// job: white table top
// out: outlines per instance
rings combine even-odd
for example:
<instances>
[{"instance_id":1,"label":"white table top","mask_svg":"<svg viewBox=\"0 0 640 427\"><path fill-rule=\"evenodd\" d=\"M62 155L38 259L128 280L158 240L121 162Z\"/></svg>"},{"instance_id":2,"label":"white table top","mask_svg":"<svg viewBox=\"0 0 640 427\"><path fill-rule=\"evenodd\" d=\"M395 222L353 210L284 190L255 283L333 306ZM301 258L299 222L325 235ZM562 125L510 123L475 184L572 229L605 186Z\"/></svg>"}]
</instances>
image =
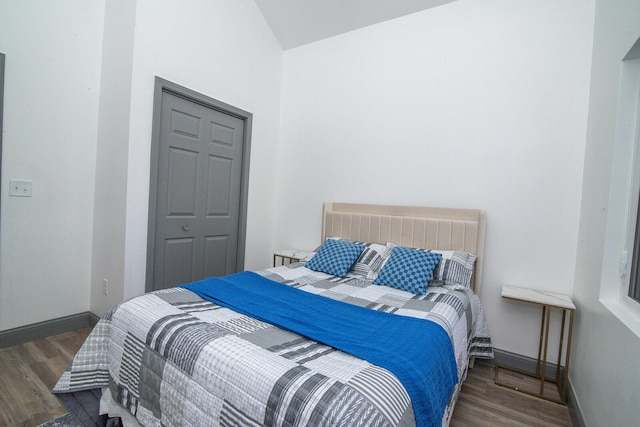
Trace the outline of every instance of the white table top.
<instances>
[{"instance_id":1,"label":"white table top","mask_svg":"<svg viewBox=\"0 0 640 427\"><path fill-rule=\"evenodd\" d=\"M278 256L282 256L297 259L302 259L309 255L311 252L299 250L289 249L285 250L281 250L274 252L274 255Z\"/></svg>"},{"instance_id":2,"label":"white table top","mask_svg":"<svg viewBox=\"0 0 640 427\"><path fill-rule=\"evenodd\" d=\"M544 305L548 305L566 309L570 309L574 310L576 308L569 296L557 293L526 288L504 285L502 288L501 297L506 298Z\"/></svg>"}]
</instances>

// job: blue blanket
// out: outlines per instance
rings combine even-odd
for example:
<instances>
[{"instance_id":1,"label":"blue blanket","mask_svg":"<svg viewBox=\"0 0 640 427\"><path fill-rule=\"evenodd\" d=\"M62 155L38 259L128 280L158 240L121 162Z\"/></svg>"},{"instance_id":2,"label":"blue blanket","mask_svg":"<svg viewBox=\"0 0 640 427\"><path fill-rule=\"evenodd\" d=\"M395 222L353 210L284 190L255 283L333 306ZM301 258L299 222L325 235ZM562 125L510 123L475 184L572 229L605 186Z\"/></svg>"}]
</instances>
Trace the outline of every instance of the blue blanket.
<instances>
[{"instance_id":1,"label":"blue blanket","mask_svg":"<svg viewBox=\"0 0 640 427\"><path fill-rule=\"evenodd\" d=\"M216 304L294 332L348 353L391 371L402 383L411 398L417 426L439 426L453 388L457 382L457 371L452 344L445 330L437 323L426 320L380 312L319 296L270 280L252 272L244 272L218 278L211 278L181 286Z\"/></svg>"}]
</instances>

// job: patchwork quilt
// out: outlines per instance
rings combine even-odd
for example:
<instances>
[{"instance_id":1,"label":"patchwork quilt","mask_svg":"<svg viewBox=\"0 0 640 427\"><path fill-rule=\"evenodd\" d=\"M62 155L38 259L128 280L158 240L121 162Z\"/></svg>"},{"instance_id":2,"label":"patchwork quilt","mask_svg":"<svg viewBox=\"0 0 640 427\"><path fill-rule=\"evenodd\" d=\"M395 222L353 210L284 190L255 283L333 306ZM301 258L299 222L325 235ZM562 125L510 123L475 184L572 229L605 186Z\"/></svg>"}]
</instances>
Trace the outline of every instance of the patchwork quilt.
<instances>
[{"instance_id":1,"label":"patchwork quilt","mask_svg":"<svg viewBox=\"0 0 640 427\"><path fill-rule=\"evenodd\" d=\"M108 387L114 399L125 408L143 425L185 426L224 425L271 425L275 426L330 425L414 426L415 419L409 395L398 378L386 369L305 337L212 303L183 288L172 288L136 297L117 306L100 320L54 388L57 393ZM447 286L427 287L427 295L415 295L401 290L376 285L361 277L340 278L307 269L302 263L259 271L260 276L318 295L379 311L431 320L441 325L451 339L457 364L458 380L463 381L469 357L493 357L491 343L483 313L476 295L469 290L455 290ZM447 424L453 407L455 393L443 418L443 424Z\"/></svg>"}]
</instances>

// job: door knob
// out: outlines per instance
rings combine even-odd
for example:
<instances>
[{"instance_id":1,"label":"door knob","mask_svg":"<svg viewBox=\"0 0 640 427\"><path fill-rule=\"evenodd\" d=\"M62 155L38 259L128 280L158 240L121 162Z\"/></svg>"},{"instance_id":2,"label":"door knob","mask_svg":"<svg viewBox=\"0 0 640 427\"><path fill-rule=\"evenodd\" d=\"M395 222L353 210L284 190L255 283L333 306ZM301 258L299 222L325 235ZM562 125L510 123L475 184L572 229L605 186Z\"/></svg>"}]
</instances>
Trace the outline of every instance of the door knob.
<instances>
[{"instance_id":1,"label":"door knob","mask_svg":"<svg viewBox=\"0 0 640 427\"><path fill-rule=\"evenodd\" d=\"M187 231L191 228L190 227L189 225L185 225L181 228L183 228L183 230Z\"/></svg>"}]
</instances>

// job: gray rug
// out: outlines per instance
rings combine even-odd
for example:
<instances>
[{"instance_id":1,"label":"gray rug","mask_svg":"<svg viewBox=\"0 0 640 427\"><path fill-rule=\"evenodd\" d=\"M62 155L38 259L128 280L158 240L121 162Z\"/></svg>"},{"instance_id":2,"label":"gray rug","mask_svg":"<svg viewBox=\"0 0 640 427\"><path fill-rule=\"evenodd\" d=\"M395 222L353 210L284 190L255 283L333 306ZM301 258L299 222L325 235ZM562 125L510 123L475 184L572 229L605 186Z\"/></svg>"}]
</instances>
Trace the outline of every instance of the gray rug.
<instances>
[{"instance_id":1,"label":"gray rug","mask_svg":"<svg viewBox=\"0 0 640 427\"><path fill-rule=\"evenodd\" d=\"M62 416L55 419L42 424L37 427L82 427L80 423L79 425L71 413Z\"/></svg>"},{"instance_id":2,"label":"gray rug","mask_svg":"<svg viewBox=\"0 0 640 427\"><path fill-rule=\"evenodd\" d=\"M69 412L68 414L50 421L38 427L116 427L121 426L120 418L109 418L105 415L98 415L99 409L99 402L101 395L100 390L89 390L71 393L56 394Z\"/></svg>"}]
</instances>

